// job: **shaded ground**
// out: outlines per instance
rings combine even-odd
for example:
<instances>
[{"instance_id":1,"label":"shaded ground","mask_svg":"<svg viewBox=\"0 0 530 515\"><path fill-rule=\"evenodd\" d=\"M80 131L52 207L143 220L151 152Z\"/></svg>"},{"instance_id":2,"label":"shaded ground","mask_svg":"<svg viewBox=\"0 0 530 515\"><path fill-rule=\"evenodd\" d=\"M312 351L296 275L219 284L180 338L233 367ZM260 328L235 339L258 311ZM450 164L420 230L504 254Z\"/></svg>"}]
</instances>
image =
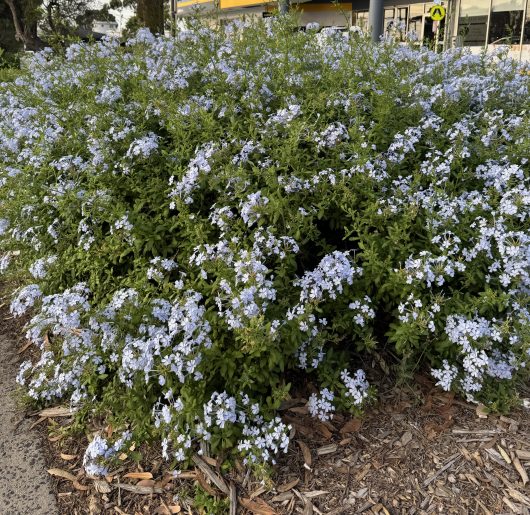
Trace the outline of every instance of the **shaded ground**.
<instances>
[{"instance_id":1,"label":"shaded ground","mask_svg":"<svg viewBox=\"0 0 530 515\"><path fill-rule=\"evenodd\" d=\"M17 352L20 339L13 335L20 334L11 324L5 309L0 308L0 387L1 397L0 420L0 509L1 515L53 515L58 513L56 500L49 476L46 471L40 436L31 429L32 420L25 417L24 411L17 405L16 386L15 378L18 371L19 356Z\"/></svg>"}]
</instances>

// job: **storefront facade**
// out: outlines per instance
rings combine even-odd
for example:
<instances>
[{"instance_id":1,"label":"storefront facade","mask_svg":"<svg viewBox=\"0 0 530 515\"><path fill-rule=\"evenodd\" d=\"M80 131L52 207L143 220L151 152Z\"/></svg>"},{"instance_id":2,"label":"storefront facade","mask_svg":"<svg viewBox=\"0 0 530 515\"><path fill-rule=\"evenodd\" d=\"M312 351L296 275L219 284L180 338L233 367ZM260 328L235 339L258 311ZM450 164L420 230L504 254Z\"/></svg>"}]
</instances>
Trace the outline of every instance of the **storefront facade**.
<instances>
[{"instance_id":1,"label":"storefront facade","mask_svg":"<svg viewBox=\"0 0 530 515\"><path fill-rule=\"evenodd\" d=\"M511 55L516 58L530 60L530 0L445 0L442 4L446 10L446 17L438 22L431 19L430 12L433 2L419 2L401 3L395 0L386 0L384 14L386 30L401 34L414 33L420 42L434 47L437 41L440 49L458 46L470 47L475 52L493 49L500 45L509 45ZM322 27L329 26L345 27L355 25L367 29L369 0L354 0L350 3L333 3L329 1L302 1L294 5L301 10L301 23L318 22ZM276 6L275 2L263 2L263 0L185 0L176 3L177 15L185 16L198 7L208 10L219 9L221 20L239 17L244 14L259 17L268 15Z\"/></svg>"}]
</instances>

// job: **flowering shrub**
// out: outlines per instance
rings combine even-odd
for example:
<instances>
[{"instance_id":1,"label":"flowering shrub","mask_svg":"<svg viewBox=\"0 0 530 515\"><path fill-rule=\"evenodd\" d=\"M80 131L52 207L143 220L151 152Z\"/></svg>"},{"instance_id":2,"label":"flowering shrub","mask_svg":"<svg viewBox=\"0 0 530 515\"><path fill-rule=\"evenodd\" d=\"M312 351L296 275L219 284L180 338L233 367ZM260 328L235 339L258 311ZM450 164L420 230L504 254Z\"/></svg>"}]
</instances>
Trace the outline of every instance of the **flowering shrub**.
<instances>
[{"instance_id":1,"label":"flowering shrub","mask_svg":"<svg viewBox=\"0 0 530 515\"><path fill-rule=\"evenodd\" d=\"M16 316L32 309L27 335L41 350L39 360L23 364L18 378L33 399L50 403L60 399L79 407L80 419L99 415L121 430L112 442L98 436L88 447L84 464L91 473L106 473L106 464L127 442L159 439L165 458L181 463L203 442L215 451L232 449L250 463L260 463L287 449L289 429L276 414L293 378L306 374L321 390L311 395L307 406L313 415L327 421L336 410L359 411L372 392L359 361L360 352L388 348L401 357L404 371L423 362L443 388L460 390L471 399L495 404L525 375L529 349L528 298L530 293L529 78L526 68L502 56L473 56L460 48L440 54L387 41L375 46L358 34L322 36L294 31L287 21L214 29L197 26L168 40L141 31L122 48L114 40L70 46L63 57L44 51L34 58L32 73L0 86L0 270L26 278L26 284L15 293L11 309Z\"/></svg>"}]
</instances>

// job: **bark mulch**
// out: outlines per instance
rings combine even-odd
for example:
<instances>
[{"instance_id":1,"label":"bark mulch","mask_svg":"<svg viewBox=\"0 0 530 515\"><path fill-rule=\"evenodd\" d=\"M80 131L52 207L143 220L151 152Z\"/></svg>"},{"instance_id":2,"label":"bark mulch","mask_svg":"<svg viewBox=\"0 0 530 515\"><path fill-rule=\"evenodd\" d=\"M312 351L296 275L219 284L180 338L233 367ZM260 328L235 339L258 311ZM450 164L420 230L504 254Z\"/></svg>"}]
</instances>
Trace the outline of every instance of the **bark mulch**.
<instances>
[{"instance_id":1,"label":"bark mulch","mask_svg":"<svg viewBox=\"0 0 530 515\"><path fill-rule=\"evenodd\" d=\"M196 456L193 467L174 478L157 448L132 449L122 455L122 463L105 478L96 479L85 476L82 466L82 456L88 442L86 435L68 436L72 418L68 409L61 406L26 414L41 433L47 470L56 492L60 515L105 515L109 514L152 515L211 513L194 507L193 498L199 487L213 496L226 501L226 510L216 513L265 515L414 514L530 514L530 488L527 471L530 466L530 429L529 410L523 407L506 416L488 414L482 407L466 403L436 388L426 376L416 375L413 386L397 387L386 374L381 373L378 378L369 378L378 388L378 403L368 408L362 420L336 414L330 423L317 422L308 415L305 398L294 398L284 403L281 416L293 426L291 446L287 454L280 457L271 480L259 481L239 463L230 473L221 472L221 462L205 452L202 458ZM9 332L18 343L19 356L25 357L33 351L21 337L21 324L4 320L3 333ZM101 431L111 433L113 428L93 426L89 432ZM133 450L142 455L140 463L132 462Z\"/></svg>"},{"instance_id":2,"label":"bark mulch","mask_svg":"<svg viewBox=\"0 0 530 515\"><path fill-rule=\"evenodd\" d=\"M200 513L193 505L192 497L197 484L211 495L232 500L229 513L266 515L279 514L435 514L530 514L530 488L526 471L530 463L530 431L528 413L524 408L507 416L487 414L481 407L463 402L435 388L427 378L417 377L416 388L392 388L379 394L380 402L369 409L361 421L336 415L331 423L319 423L308 417L304 398L287 402L282 416L295 427L292 444L287 455L281 457L271 482L260 482L241 466L223 476L219 461L211 457L197 458L194 467L175 479L169 474L159 453L152 449L141 449L144 458L140 464L132 464L124 455L124 463L106 478L97 480L85 477L81 466L82 454L87 442L83 438L61 437L61 427L68 424L68 417L47 416L39 418L47 444L48 465L54 474L61 514L143 514Z\"/></svg>"}]
</instances>

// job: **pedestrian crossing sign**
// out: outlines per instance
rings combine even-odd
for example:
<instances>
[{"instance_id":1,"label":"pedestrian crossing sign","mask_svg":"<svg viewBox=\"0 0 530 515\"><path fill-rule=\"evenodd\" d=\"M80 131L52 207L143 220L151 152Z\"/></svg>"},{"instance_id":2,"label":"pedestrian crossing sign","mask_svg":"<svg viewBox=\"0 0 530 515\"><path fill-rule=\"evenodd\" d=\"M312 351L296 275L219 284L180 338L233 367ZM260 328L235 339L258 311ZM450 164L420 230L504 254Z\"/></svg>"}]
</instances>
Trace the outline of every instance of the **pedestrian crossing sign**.
<instances>
[{"instance_id":1,"label":"pedestrian crossing sign","mask_svg":"<svg viewBox=\"0 0 530 515\"><path fill-rule=\"evenodd\" d=\"M430 8L429 12L430 16L433 21L439 21L443 20L446 14L446 8L440 5L435 5Z\"/></svg>"}]
</instances>

